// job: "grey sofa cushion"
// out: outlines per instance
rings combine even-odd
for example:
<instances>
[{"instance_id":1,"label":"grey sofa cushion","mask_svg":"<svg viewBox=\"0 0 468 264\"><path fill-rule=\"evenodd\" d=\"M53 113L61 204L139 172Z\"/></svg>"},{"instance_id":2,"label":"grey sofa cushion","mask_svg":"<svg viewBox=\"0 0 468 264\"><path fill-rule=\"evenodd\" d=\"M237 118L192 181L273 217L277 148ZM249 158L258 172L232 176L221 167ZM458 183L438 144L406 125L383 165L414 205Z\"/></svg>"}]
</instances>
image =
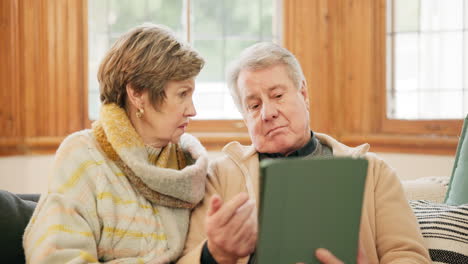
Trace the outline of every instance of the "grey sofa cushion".
<instances>
[{"instance_id":1,"label":"grey sofa cushion","mask_svg":"<svg viewBox=\"0 0 468 264\"><path fill-rule=\"evenodd\" d=\"M19 196L6 191L0 190L0 235L0 247L4 253L2 255L2 262L7 263L24 263L25 260L22 242L23 233L36 206L36 202L21 199ZM29 197L34 198L38 195Z\"/></svg>"}]
</instances>

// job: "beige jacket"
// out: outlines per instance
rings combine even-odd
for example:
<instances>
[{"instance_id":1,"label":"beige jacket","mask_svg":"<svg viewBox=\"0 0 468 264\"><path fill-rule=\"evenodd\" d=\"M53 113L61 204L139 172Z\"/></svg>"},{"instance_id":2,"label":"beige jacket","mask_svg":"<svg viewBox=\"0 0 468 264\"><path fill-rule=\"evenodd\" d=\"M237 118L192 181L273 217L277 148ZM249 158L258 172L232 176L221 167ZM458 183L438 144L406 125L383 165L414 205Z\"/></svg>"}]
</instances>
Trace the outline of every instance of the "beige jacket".
<instances>
[{"instance_id":1,"label":"beige jacket","mask_svg":"<svg viewBox=\"0 0 468 264\"><path fill-rule=\"evenodd\" d=\"M366 183L363 209L362 214L360 235L361 241L370 263L430 263L428 251L425 246L415 217L405 198L401 185L393 169L372 153L368 153L369 145L365 144L354 148L347 147L331 137L324 134L316 133L317 138L324 144L332 148L334 156L350 156L354 157L365 156L368 160L368 175ZM241 192L248 192L251 197L256 199L258 207L259 195L258 189L259 175L259 166L258 155L252 146L243 146L236 142L232 142L223 148L224 155L212 163L204 201L192 213L188 237L183 255L177 263L200 263L202 247L206 240L206 236L204 228L204 221L210 196L217 192L226 201ZM243 263L246 259L238 262Z\"/></svg>"}]
</instances>

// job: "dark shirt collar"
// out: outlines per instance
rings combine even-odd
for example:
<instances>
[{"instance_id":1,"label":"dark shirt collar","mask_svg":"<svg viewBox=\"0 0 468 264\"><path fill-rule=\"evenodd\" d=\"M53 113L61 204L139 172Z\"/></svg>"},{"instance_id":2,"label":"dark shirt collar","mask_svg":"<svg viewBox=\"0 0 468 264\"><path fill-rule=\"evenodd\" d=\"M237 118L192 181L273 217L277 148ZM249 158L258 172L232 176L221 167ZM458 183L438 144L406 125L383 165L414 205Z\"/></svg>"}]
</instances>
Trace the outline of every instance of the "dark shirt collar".
<instances>
[{"instance_id":1,"label":"dark shirt collar","mask_svg":"<svg viewBox=\"0 0 468 264\"><path fill-rule=\"evenodd\" d=\"M311 137L308 143L301 148L293 152L287 156L288 157L304 157L309 155L314 152L317 146L318 141L315 136L312 130L311 133ZM282 158L286 157L284 154L278 153L259 153L259 160L262 160L266 158Z\"/></svg>"}]
</instances>

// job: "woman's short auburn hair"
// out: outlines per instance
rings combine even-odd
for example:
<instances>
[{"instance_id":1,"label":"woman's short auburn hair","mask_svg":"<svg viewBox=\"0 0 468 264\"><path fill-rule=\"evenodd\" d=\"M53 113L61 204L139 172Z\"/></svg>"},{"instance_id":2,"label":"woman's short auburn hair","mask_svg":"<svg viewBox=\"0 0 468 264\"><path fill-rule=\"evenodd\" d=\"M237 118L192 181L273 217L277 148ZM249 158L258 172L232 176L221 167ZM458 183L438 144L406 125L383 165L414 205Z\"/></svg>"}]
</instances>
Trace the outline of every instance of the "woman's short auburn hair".
<instances>
[{"instance_id":1,"label":"woman's short auburn hair","mask_svg":"<svg viewBox=\"0 0 468 264\"><path fill-rule=\"evenodd\" d=\"M156 109L163 103L166 96L164 89L168 81L180 81L195 77L199 74L204 65L204 60L197 51L181 41L173 34L171 30L161 25L148 24L144 24L130 30L118 39L109 50L101 62L98 73L98 79L100 86L100 99L103 104L114 103L125 109L126 99L126 87L129 83L132 88L139 92L148 91L150 100Z\"/></svg>"}]
</instances>

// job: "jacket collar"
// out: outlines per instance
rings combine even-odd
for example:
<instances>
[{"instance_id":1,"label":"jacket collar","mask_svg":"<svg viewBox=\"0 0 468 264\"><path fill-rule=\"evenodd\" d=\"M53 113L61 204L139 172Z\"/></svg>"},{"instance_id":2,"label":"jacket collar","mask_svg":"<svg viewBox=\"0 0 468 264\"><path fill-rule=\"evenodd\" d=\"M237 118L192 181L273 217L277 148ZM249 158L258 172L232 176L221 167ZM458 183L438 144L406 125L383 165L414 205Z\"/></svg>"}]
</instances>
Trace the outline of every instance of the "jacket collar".
<instances>
[{"instance_id":1,"label":"jacket collar","mask_svg":"<svg viewBox=\"0 0 468 264\"><path fill-rule=\"evenodd\" d=\"M337 140L330 136L322 133L318 133L314 132L315 136L319 139L321 143L328 146L332 149L333 155L338 157L343 156L347 156L356 158L364 155L369 151L370 145L366 143L355 147L350 147L337 141ZM245 146L236 141L229 143L224 147L222 151L235 160L244 161L258 154L253 145Z\"/></svg>"}]
</instances>

